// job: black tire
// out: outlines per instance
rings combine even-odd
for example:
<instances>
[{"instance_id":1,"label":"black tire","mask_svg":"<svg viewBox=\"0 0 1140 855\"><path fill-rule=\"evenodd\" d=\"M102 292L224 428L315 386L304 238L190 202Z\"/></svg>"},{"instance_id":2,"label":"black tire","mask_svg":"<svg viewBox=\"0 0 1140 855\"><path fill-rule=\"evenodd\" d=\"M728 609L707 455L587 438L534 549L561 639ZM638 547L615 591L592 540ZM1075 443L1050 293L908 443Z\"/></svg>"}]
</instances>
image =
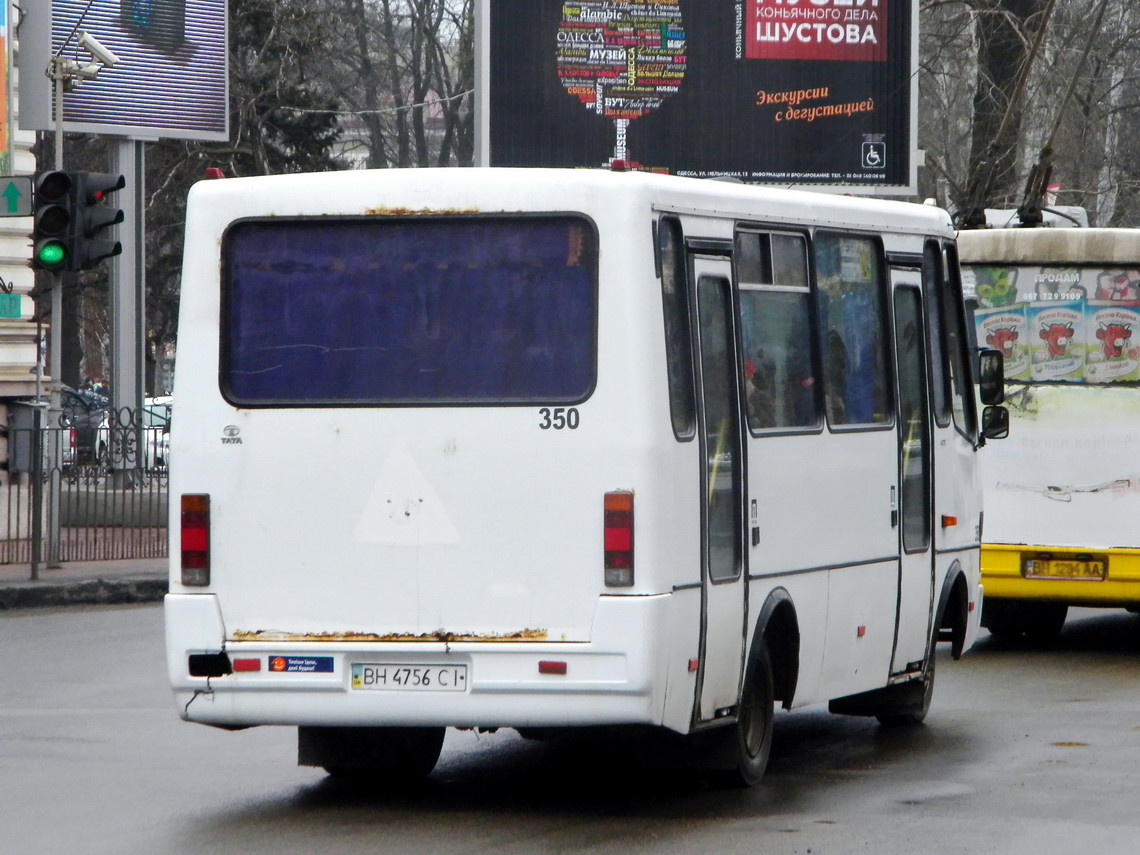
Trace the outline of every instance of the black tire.
<instances>
[{"instance_id":1,"label":"black tire","mask_svg":"<svg viewBox=\"0 0 1140 855\"><path fill-rule=\"evenodd\" d=\"M331 776L356 783L381 784L386 781L408 781L426 778L434 768L440 755L445 734L444 727L412 727L390 728L356 727L301 727L299 731L299 765L320 766Z\"/></svg>"},{"instance_id":2,"label":"black tire","mask_svg":"<svg viewBox=\"0 0 1140 855\"><path fill-rule=\"evenodd\" d=\"M887 727L914 727L922 724L927 716L933 695L936 670L935 646L931 643L923 675L913 688L905 702L905 708L896 711L879 713L876 717L880 724Z\"/></svg>"},{"instance_id":3,"label":"black tire","mask_svg":"<svg viewBox=\"0 0 1140 855\"><path fill-rule=\"evenodd\" d=\"M1001 600L986 599L984 602L981 623L994 637L1007 641L1013 641L1018 639L1022 636L1025 626L1022 613L1018 603Z\"/></svg>"},{"instance_id":4,"label":"black tire","mask_svg":"<svg viewBox=\"0 0 1140 855\"><path fill-rule=\"evenodd\" d=\"M1067 615L1068 605L1063 603L998 600L987 600L983 607L982 625L994 636L1004 640L1018 640L1023 636L1034 644L1047 644L1056 640L1062 630Z\"/></svg>"},{"instance_id":5,"label":"black tire","mask_svg":"<svg viewBox=\"0 0 1140 855\"><path fill-rule=\"evenodd\" d=\"M769 759L772 742L774 719L774 678L770 656L766 642L761 639L752 655L742 693L737 724L733 728L736 745L736 766L729 774L729 783L735 786L746 787L754 786L762 779Z\"/></svg>"},{"instance_id":6,"label":"black tire","mask_svg":"<svg viewBox=\"0 0 1140 855\"><path fill-rule=\"evenodd\" d=\"M1068 606L1062 603L1033 603L1027 613L1026 618L1025 634L1030 641L1037 644L1046 644L1054 642L1060 634L1067 616Z\"/></svg>"}]
</instances>

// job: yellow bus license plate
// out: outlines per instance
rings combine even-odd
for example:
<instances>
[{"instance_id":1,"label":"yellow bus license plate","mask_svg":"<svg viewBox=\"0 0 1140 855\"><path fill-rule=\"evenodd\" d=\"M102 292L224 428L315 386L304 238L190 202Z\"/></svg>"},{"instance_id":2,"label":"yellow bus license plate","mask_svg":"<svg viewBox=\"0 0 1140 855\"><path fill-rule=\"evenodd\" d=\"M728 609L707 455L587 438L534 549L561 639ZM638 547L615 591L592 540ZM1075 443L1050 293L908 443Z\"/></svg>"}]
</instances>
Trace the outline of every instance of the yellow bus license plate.
<instances>
[{"instance_id":1,"label":"yellow bus license plate","mask_svg":"<svg viewBox=\"0 0 1140 855\"><path fill-rule=\"evenodd\" d=\"M1107 562L1096 560L1042 559L1027 559L1024 563L1026 576L1037 578L1054 578L1104 580L1106 576Z\"/></svg>"}]
</instances>

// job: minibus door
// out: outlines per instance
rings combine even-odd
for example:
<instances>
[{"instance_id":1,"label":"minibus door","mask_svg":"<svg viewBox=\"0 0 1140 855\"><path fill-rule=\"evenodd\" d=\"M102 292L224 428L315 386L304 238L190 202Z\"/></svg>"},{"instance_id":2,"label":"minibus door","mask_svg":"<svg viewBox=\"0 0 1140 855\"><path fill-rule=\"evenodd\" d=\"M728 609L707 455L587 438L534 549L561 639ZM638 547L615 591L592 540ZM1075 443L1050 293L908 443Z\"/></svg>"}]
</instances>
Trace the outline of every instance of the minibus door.
<instances>
[{"instance_id":1,"label":"minibus door","mask_svg":"<svg viewBox=\"0 0 1140 855\"><path fill-rule=\"evenodd\" d=\"M742 425L731 270L728 257L694 256L692 260L696 313L695 341L698 384L702 530L702 632L697 683L697 721L708 721L732 714L738 701L743 661L746 600L743 560L744 505Z\"/></svg>"},{"instance_id":2,"label":"minibus door","mask_svg":"<svg viewBox=\"0 0 1140 855\"><path fill-rule=\"evenodd\" d=\"M904 672L925 659L929 650L932 627L934 569L931 551L932 503L931 494L931 432L923 309L918 271L894 269L892 273L896 371L898 386L898 521L900 554L898 607L892 673Z\"/></svg>"}]
</instances>

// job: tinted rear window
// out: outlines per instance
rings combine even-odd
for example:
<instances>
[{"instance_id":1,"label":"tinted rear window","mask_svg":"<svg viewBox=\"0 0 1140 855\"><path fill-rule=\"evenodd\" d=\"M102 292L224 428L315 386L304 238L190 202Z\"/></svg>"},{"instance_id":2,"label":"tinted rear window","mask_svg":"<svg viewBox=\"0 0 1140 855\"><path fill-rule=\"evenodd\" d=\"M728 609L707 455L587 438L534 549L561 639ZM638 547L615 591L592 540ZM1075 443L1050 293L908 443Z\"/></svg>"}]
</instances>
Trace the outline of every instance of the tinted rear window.
<instances>
[{"instance_id":1,"label":"tinted rear window","mask_svg":"<svg viewBox=\"0 0 1140 855\"><path fill-rule=\"evenodd\" d=\"M581 401L592 391L595 377L597 235L585 218L561 215L526 217L311 219L242 221L227 231L223 251L222 390L231 402L245 406L364 404L437 404Z\"/></svg>"}]
</instances>

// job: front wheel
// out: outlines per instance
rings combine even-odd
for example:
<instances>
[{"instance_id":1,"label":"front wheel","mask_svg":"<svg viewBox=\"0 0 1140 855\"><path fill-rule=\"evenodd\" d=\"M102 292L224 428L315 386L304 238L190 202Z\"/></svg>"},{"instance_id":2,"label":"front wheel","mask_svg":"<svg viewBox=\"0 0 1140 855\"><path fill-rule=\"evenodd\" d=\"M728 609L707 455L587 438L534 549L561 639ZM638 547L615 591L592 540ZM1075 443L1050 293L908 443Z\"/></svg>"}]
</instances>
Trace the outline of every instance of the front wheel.
<instances>
[{"instance_id":1,"label":"front wheel","mask_svg":"<svg viewBox=\"0 0 1140 855\"><path fill-rule=\"evenodd\" d=\"M1003 640L1019 640L1023 635L1032 643L1042 645L1055 641L1061 632L1067 616L1068 605L1064 603L987 599L983 607L982 624L992 635Z\"/></svg>"},{"instance_id":2,"label":"front wheel","mask_svg":"<svg viewBox=\"0 0 1140 855\"><path fill-rule=\"evenodd\" d=\"M1025 631L1027 638L1035 644L1048 644L1056 641L1062 630L1067 616L1068 606L1063 603L1039 603L1031 612Z\"/></svg>"}]
</instances>

